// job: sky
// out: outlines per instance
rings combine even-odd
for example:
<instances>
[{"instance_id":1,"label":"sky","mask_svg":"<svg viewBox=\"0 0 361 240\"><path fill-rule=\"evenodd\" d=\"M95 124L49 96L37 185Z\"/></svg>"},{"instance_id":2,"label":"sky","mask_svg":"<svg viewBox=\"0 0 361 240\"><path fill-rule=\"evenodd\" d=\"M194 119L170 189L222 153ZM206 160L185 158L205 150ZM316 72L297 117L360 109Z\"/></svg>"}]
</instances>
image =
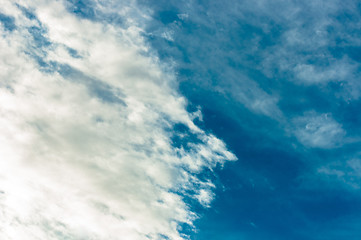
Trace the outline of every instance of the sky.
<instances>
[{"instance_id":1,"label":"sky","mask_svg":"<svg viewBox=\"0 0 361 240\"><path fill-rule=\"evenodd\" d=\"M318 240L361 239L361 208L361 80L361 5L358 1L322 0L307 1L289 0L228 0L124 0L120 1L104 0L0 0L0 238L6 240L20 239L39 240L110 240L114 239L195 240Z\"/></svg>"}]
</instances>

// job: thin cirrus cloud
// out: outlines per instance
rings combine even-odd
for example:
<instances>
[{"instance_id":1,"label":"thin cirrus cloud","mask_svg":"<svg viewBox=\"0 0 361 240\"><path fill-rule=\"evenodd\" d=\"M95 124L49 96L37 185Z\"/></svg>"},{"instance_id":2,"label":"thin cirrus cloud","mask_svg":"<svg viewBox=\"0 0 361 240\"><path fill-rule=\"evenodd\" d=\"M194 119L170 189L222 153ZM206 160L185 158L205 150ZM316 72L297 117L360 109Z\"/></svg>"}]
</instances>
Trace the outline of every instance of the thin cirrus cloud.
<instances>
[{"instance_id":1,"label":"thin cirrus cloud","mask_svg":"<svg viewBox=\"0 0 361 240\"><path fill-rule=\"evenodd\" d=\"M159 11L154 14L156 20L147 26L154 45L160 48L166 60L170 55L181 60L178 64L184 90L192 99L197 99L198 91L193 91L192 88L201 89L210 96L215 96L217 102L226 102L234 107L224 114L228 115L243 107L247 108L252 114L263 115L277 121L284 130L300 128L299 122L311 111L320 116L333 111L339 104L331 104L358 100L360 95L360 86L357 76L360 66L357 56L359 50L358 29L359 16L355 11L357 2L351 1L349 5L338 1L317 1L301 3L296 1L259 1L251 2L243 1L224 3L216 1L195 1L191 3L151 3ZM304 138L311 132L291 131L301 143L311 147L327 148L336 144L328 140L312 143ZM330 121L323 121L321 116L318 126L325 124L324 128L330 127ZM171 32L174 40L170 41L167 37ZM322 105L316 102L320 99L324 101ZM309 94L313 90L316 94ZM228 116L234 118L238 116Z\"/></svg>"},{"instance_id":2,"label":"thin cirrus cloud","mask_svg":"<svg viewBox=\"0 0 361 240\"><path fill-rule=\"evenodd\" d=\"M324 178L325 178L325 182L328 182L333 185L342 184L349 188L353 190L357 190L361 187L359 183L361 176L361 160L356 157L346 161L335 161L330 163L325 166L322 166L317 169L317 174Z\"/></svg>"},{"instance_id":3,"label":"thin cirrus cloud","mask_svg":"<svg viewBox=\"0 0 361 240\"><path fill-rule=\"evenodd\" d=\"M202 239L216 238L253 239L323 239L360 238L359 223L360 196L357 187L357 162L359 158L360 110L360 84L358 78L360 70L360 6L358 1L292 1L273 0L239 1L196 0L192 1L139 1L153 8L153 20L147 23L147 36L151 43L160 53L161 59L176 61L181 90L188 99L201 104L206 124L230 144L241 161L223 176L232 192L214 204L218 214L211 214L202 224L204 231L199 233ZM224 232L232 233L225 237Z\"/></svg>"},{"instance_id":4,"label":"thin cirrus cloud","mask_svg":"<svg viewBox=\"0 0 361 240\"><path fill-rule=\"evenodd\" d=\"M347 4L341 1L324 1L320 0L307 3L300 4L290 1L288 4L276 1L265 5L269 6L278 6L286 9L275 16L276 15L270 15L275 24L281 26L282 30L277 43L269 47L261 54L263 58L262 63L263 70L269 77L283 77L299 85L315 85L324 89L329 82L334 82L341 87L333 93L340 95L346 100L357 100L360 96L360 86L357 80L357 73L360 66L358 59L359 43L360 45L358 27L360 17L357 12L357 1L351 1Z\"/></svg>"},{"instance_id":5,"label":"thin cirrus cloud","mask_svg":"<svg viewBox=\"0 0 361 240\"><path fill-rule=\"evenodd\" d=\"M312 113L307 113L303 116L293 119L294 125L296 126L294 131L295 135L301 143L308 147L329 148L337 147L342 145L344 136L347 134L340 124L333 119L329 114L318 114L311 112Z\"/></svg>"},{"instance_id":6,"label":"thin cirrus cloud","mask_svg":"<svg viewBox=\"0 0 361 240\"><path fill-rule=\"evenodd\" d=\"M69 6L62 1L3 1L1 12L1 44L0 145L0 222L0 239L126 239L157 239L161 238L182 239L186 237L182 232L181 225L185 223L191 225L198 216L185 201L185 195L208 207L212 198L214 185L206 179L196 178L202 171L236 158L218 138L205 132L193 123L194 115L186 110L187 101L176 90L175 77L170 66L161 63L143 39L141 25L137 25L135 14L125 11L118 13L126 22L118 25L78 17L68 11ZM171 140L177 132L172 131L175 125L182 125L197 141L184 141L176 148ZM99 5L99 10L108 14L106 5ZM129 3L128 9L134 6Z\"/></svg>"}]
</instances>

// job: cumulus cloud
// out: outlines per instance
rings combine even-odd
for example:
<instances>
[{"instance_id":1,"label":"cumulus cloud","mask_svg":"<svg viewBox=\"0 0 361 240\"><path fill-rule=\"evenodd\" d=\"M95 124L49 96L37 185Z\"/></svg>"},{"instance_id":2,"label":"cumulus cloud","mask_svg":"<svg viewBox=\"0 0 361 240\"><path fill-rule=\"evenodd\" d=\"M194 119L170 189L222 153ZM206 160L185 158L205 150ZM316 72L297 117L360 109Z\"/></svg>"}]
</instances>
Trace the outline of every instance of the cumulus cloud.
<instances>
[{"instance_id":1,"label":"cumulus cloud","mask_svg":"<svg viewBox=\"0 0 361 240\"><path fill-rule=\"evenodd\" d=\"M129 11L122 11L117 14L128 19L127 26L78 17L68 11L69 7L61 1L3 1L2 14L14 20L14 26L11 30L2 21L0 43L0 72L2 81L0 87L0 223L0 239L159 239L163 236L172 239L184 239L180 227L182 223L191 224L196 217L182 196L189 196L208 206L213 197L213 185L206 180L197 179L197 174L227 160L236 160L235 156L227 150L224 143L211 134L207 134L193 123L194 116L186 111L187 101L177 93L175 77L170 67L161 63L144 41L141 28L132 14L128 15ZM199 140L176 148L172 142L174 124L181 124ZM108 8L103 5L100 9L107 13Z\"/></svg>"},{"instance_id":2,"label":"cumulus cloud","mask_svg":"<svg viewBox=\"0 0 361 240\"><path fill-rule=\"evenodd\" d=\"M310 147L325 148L329 148L333 147L340 146L346 133L340 124L334 120L330 114L318 114L314 112L309 112L303 116L294 118L293 122L295 126L294 133L297 138L300 142L306 146Z\"/></svg>"}]
</instances>

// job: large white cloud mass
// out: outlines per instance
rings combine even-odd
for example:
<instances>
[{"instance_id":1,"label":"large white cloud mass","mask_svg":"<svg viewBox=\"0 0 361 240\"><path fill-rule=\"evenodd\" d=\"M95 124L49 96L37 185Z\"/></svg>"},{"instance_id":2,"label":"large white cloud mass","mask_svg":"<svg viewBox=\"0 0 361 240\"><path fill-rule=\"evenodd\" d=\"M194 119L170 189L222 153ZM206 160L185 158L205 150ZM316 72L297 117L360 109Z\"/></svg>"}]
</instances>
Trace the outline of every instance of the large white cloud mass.
<instances>
[{"instance_id":1,"label":"large white cloud mass","mask_svg":"<svg viewBox=\"0 0 361 240\"><path fill-rule=\"evenodd\" d=\"M186 100L177 93L175 75L169 65L161 64L142 37L142 30L131 10L136 7L131 3L119 9L118 15L126 19L125 23L117 25L80 18L69 12L65 2L40 0L32 1L1 0L1 12L15 27L11 28L4 23L0 25L0 233L0 239L164 239L184 239L180 227L183 223L191 224L196 216L182 198L187 195L207 207L212 199L213 184L207 180L200 180L197 176L201 171L228 160L235 160L235 156L227 150L222 141L198 128L193 122L195 115L186 111ZM187 131L181 135L186 145L176 147L172 142L175 125L182 125ZM110 11L105 4L99 6L99 11Z\"/></svg>"}]
</instances>

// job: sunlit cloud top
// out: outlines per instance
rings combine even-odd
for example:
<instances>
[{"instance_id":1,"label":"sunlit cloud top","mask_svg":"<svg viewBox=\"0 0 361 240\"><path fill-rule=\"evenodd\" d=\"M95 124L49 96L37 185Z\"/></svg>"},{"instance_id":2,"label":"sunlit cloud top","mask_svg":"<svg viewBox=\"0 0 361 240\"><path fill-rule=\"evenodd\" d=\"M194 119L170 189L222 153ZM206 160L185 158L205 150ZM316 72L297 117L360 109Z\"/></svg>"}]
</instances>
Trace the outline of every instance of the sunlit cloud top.
<instances>
[{"instance_id":1,"label":"sunlit cloud top","mask_svg":"<svg viewBox=\"0 0 361 240\"><path fill-rule=\"evenodd\" d=\"M139 12L134 3L128 2L118 6L115 12L111 3L95 4L93 19L83 17L76 13L71 2L38 0L40 1L2 1L0 17L0 65L1 69L0 102L0 210L0 239L185 239L181 226L185 224L191 227L198 214L183 200L188 197L206 208L212 200L214 186L209 179L196 177L203 171L237 158L226 147L224 143L213 135L205 132L194 124L195 118L201 118L200 112L187 112L187 100L179 94L172 65L160 62L156 53L147 45L142 36L142 23L146 18L146 12Z\"/></svg>"}]
</instances>

